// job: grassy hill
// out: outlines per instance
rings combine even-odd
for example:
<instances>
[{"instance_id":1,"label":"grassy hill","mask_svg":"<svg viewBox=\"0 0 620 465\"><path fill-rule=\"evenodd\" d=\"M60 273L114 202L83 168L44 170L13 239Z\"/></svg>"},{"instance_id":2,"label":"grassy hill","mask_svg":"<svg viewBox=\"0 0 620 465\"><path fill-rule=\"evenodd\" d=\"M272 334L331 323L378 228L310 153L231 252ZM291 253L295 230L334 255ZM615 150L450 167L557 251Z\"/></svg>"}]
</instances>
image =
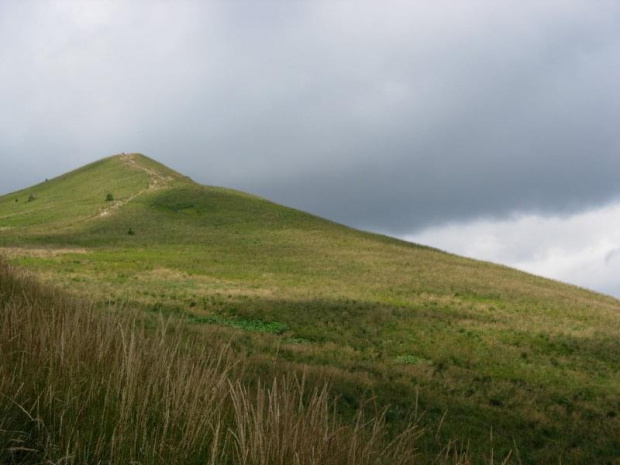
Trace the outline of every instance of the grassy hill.
<instances>
[{"instance_id":1,"label":"grassy hill","mask_svg":"<svg viewBox=\"0 0 620 465\"><path fill-rule=\"evenodd\" d=\"M500 266L460 257L383 236L361 232L238 191L200 185L144 156L135 154L107 158L28 189L0 197L0 254L36 273L40 279L77 296L89 296L98 306L138 309L148 322L164 315L185 322L187 332L208 344L221 339L246 354L249 360L248 379L292 371L304 371L310 379L329 379L342 415L351 416L373 394L377 405L390 405L386 418L396 432L417 403L422 423L438 431L420 440L421 453L431 457L450 440L459 441L480 457L492 447L498 455L511 453L525 463L618 463L620 447L620 302L616 299Z\"/></svg>"}]
</instances>

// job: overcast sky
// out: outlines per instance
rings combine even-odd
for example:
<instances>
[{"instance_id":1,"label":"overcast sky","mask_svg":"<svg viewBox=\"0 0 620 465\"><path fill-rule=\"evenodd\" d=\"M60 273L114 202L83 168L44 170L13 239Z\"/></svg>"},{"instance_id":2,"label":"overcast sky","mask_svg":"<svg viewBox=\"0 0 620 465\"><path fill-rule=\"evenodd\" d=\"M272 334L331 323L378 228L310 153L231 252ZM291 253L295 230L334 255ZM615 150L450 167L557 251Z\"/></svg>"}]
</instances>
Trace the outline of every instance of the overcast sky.
<instances>
[{"instance_id":1,"label":"overcast sky","mask_svg":"<svg viewBox=\"0 0 620 465\"><path fill-rule=\"evenodd\" d=\"M434 245L461 254L491 260L620 296L620 119L620 2L591 0L387 1L292 0L270 1L30 1L0 0L0 194L13 191L111 154L135 151L144 153L203 183L235 187L354 226Z\"/></svg>"}]
</instances>

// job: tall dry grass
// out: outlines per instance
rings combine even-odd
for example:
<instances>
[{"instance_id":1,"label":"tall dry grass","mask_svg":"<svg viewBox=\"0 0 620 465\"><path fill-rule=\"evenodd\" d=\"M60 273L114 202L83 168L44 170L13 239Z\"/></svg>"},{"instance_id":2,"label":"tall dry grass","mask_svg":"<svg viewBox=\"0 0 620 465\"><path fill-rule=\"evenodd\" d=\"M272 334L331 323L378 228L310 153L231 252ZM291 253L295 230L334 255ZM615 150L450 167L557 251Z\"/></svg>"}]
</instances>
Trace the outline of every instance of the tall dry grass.
<instances>
[{"instance_id":1,"label":"tall dry grass","mask_svg":"<svg viewBox=\"0 0 620 465\"><path fill-rule=\"evenodd\" d=\"M161 321L155 328L147 328L137 320L99 311L37 283L33 278L0 261L0 463L105 463L297 464L388 464L416 462L416 441L420 433L414 424L394 439L389 439L383 416L364 417L361 412L353 424L343 424L336 415L326 387L308 387L302 378L291 376L248 387L243 378L242 361L227 348L203 349L189 336Z\"/></svg>"}]
</instances>

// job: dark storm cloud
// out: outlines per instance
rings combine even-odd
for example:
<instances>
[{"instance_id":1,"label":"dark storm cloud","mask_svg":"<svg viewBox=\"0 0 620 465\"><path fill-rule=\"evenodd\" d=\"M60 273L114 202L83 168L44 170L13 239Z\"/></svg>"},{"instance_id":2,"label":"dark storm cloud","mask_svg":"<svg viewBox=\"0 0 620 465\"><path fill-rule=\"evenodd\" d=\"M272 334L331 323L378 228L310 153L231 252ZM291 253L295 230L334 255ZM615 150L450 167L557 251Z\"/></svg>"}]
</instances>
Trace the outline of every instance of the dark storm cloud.
<instances>
[{"instance_id":1,"label":"dark storm cloud","mask_svg":"<svg viewBox=\"0 0 620 465\"><path fill-rule=\"evenodd\" d=\"M0 2L0 191L7 192L109 154L125 151L141 151L202 182L237 187L353 225L397 233L454 220L508 215L516 211L571 212L609 201L620 196L620 92L620 9L615 2L343 2L113 2L84 3Z\"/></svg>"}]
</instances>

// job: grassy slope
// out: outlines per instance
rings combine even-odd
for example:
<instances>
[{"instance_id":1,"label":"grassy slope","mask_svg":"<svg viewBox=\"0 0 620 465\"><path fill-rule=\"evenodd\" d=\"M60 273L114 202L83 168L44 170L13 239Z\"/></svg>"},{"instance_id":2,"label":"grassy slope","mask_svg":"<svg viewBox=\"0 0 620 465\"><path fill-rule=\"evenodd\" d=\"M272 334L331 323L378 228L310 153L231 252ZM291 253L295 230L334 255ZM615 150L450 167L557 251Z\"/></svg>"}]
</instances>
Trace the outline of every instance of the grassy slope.
<instances>
[{"instance_id":1,"label":"grassy slope","mask_svg":"<svg viewBox=\"0 0 620 465\"><path fill-rule=\"evenodd\" d=\"M198 334L192 338L180 323L161 320L152 328L146 328L130 314L95 311L84 302L40 285L28 275L11 268L0 259L0 435L0 464L190 464L231 465L236 464L373 465L415 460L415 447L421 432L413 423L397 441L390 441L383 416L361 414L355 423L342 423L333 410L333 402L325 385L316 389L304 379L289 374L259 386L248 387L244 374L244 361L228 347L208 346ZM466 456L457 461L447 460L437 462L456 465L469 463Z\"/></svg>"},{"instance_id":2,"label":"grassy slope","mask_svg":"<svg viewBox=\"0 0 620 465\"><path fill-rule=\"evenodd\" d=\"M394 405L389 415L396 423L417 393L429 424L435 424L448 409L441 435L471 440L473 448L488 449L489 428L493 426L495 446L501 452L517 444L523 461L554 460L559 456L578 462L591 458L612 460L620 448L620 303L615 299L506 268L459 257L377 235L359 232L240 192L196 184L143 156L111 157L30 189L0 198L0 243L5 253L54 282L78 293L88 293L101 302L122 301L151 312L176 315L194 322L193 329L200 334L214 328L250 351L259 362L277 353L282 369L307 366L311 371L331 374L335 389L343 395L343 409L356 407L363 391L373 390L380 401ZM103 217L99 213L110 206L104 196L111 191L119 202L132 198ZM38 199L26 202L33 191Z\"/></svg>"}]
</instances>

